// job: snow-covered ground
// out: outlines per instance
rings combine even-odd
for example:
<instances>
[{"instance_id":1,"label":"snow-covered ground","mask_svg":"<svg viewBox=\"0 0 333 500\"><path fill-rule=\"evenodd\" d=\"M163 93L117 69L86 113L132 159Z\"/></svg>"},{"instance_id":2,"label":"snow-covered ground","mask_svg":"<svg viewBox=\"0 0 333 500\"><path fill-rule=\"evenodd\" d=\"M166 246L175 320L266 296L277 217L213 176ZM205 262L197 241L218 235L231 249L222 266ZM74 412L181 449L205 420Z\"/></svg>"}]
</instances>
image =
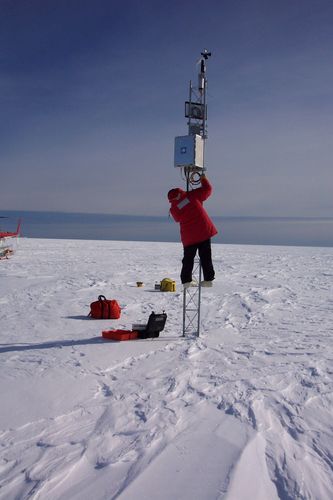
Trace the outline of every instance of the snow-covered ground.
<instances>
[{"instance_id":1,"label":"snow-covered ground","mask_svg":"<svg viewBox=\"0 0 333 500\"><path fill-rule=\"evenodd\" d=\"M0 261L0 373L1 395L0 428L0 499L43 499L200 500L222 499L237 500L312 499L333 499L333 381L333 248L313 248L212 245L217 276L213 289L202 289L201 338L182 338L182 296L179 280L181 244L131 242L22 239L12 259ZM121 342L104 341L100 331L111 328L131 328L132 323L145 322L152 310L168 312L166 329L158 339ZM100 294L119 301L123 313L119 320L88 320L89 305ZM169 276L178 282L175 294L154 291L154 282ZM142 289L135 286L139 279L146 284Z\"/></svg>"}]
</instances>

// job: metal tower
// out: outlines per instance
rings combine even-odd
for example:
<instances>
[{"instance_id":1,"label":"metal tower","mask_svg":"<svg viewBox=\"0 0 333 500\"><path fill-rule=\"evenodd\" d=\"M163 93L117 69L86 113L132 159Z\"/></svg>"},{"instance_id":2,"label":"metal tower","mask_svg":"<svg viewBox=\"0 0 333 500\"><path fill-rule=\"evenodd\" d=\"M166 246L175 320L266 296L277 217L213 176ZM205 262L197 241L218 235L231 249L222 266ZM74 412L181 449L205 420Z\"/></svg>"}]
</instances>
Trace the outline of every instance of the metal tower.
<instances>
[{"instance_id":1,"label":"metal tower","mask_svg":"<svg viewBox=\"0 0 333 500\"><path fill-rule=\"evenodd\" d=\"M195 185L200 184L200 179L201 175L205 170L204 163L205 141L207 138L207 108L206 95L207 89L206 62L212 53L205 49L201 54L199 61L198 86L193 86L191 80L189 87L189 99L185 103L185 117L188 118L188 135L175 138L175 167L182 167L186 182L186 191L192 190ZM199 336L200 332L201 285L201 276L202 272L200 258L195 258L192 279L194 286L183 290L183 335L192 334Z\"/></svg>"},{"instance_id":2,"label":"metal tower","mask_svg":"<svg viewBox=\"0 0 333 500\"><path fill-rule=\"evenodd\" d=\"M188 334L199 336L200 332L200 317L201 295L201 279L202 271L199 257L194 260L194 266L192 276L192 281L194 282L194 286L183 290L183 332L182 336L184 337Z\"/></svg>"}]
</instances>

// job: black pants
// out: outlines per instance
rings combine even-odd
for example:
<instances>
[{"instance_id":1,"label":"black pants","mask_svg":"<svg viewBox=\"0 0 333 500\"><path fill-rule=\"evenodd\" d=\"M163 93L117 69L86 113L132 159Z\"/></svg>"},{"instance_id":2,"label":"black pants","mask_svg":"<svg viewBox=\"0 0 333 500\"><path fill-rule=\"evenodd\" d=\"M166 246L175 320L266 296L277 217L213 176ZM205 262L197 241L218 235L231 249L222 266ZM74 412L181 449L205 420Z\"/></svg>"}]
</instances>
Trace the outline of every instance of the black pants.
<instances>
[{"instance_id":1,"label":"black pants","mask_svg":"<svg viewBox=\"0 0 333 500\"><path fill-rule=\"evenodd\" d=\"M198 250L204 278L205 281L211 281L215 278L215 274L212 262L211 247L211 240L209 239L202 242L184 247L184 256L182 261L181 280L182 283L192 282L192 272L194 263L194 259L197 251Z\"/></svg>"}]
</instances>

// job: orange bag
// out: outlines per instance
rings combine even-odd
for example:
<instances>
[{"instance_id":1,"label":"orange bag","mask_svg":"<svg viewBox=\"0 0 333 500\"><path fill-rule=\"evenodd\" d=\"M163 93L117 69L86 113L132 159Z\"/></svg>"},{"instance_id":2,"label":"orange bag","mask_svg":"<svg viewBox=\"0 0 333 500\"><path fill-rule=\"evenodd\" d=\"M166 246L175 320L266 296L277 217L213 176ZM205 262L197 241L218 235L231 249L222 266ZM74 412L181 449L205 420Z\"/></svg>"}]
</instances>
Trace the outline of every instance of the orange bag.
<instances>
[{"instance_id":1,"label":"orange bag","mask_svg":"<svg viewBox=\"0 0 333 500\"><path fill-rule=\"evenodd\" d=\"M116 300L109 300L103 295L98 296L98 300L90 304L90 311L89 316L95 319L119 319L121 314L121 308Z\"/></svg>"}]
</instances>

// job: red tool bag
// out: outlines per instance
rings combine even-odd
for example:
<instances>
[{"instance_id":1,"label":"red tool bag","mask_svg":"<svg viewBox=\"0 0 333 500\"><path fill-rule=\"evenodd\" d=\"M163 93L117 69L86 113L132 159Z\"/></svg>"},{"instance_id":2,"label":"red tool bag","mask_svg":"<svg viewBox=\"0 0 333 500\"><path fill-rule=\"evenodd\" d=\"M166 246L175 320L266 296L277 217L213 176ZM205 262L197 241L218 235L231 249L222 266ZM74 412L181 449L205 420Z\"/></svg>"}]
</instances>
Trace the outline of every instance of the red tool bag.
<instances>
[{"instance_id":1,"label":"red tool bag","mask_svg":"<svg viewBox=\"0 0 333 500\"><path fill-rule=\"evenodd\" d=\"M121 314L121 308L116 300L107 300L104 295L99 295L98 300L90 304L90 311L89 316L95 319L119 319Z\"/></svg>"}]
</instances>

